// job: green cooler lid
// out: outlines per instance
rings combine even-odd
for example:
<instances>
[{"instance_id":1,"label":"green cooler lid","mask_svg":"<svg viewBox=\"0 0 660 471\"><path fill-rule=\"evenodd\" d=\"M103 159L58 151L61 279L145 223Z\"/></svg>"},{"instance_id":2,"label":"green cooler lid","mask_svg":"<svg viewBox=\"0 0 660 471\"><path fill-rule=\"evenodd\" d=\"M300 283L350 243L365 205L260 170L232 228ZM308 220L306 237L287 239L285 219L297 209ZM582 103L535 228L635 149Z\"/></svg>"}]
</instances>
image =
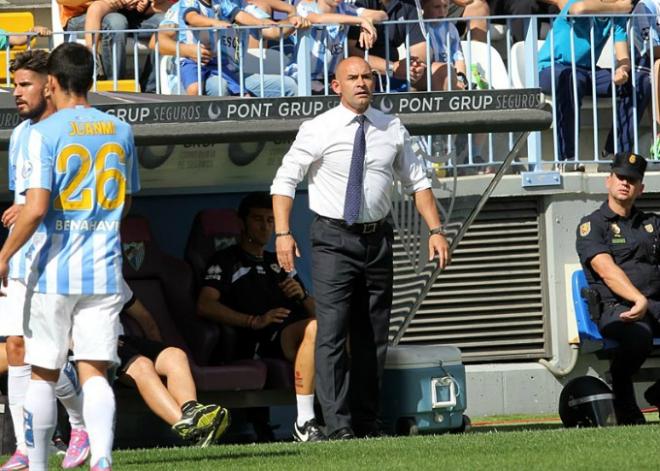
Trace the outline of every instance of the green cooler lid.
<instances>
[{"instance_id":1,"label":"green cooler lid","mask_svg":"<svg viewBox=\"0 0 660 471\"><path fill-rule=\"evenodd\" d=\"M388 347L385 369L404 369L413 368L436 367L441 364L445 366L461 364L461 351L457 347L451 346L443 346L431 345L427 346L392 346Z\"/></svg>"}]
</instances>

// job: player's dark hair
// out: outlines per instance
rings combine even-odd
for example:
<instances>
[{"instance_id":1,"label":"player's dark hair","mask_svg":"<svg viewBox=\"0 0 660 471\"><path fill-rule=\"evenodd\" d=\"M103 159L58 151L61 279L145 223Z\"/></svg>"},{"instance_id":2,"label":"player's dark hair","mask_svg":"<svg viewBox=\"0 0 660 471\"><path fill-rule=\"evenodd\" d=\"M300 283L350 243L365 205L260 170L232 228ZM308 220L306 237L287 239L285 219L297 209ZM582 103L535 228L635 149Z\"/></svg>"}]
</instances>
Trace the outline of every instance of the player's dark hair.
<instances>
[{"instance_id":1,"label":"player's dark hair","mask_svg":"<svg viewBox=\"0 0 660 471\"><path fill-rule=\"evenodd\" d=\"M92 86L93 82L94 66L92 53L84 46L80 44L72 42L65 42L53 50L48 59L48 74L55 77L63 91L79 96L85 96Z\"/></svg>"},{"instance_id":2,"label":"player's dark hair","mask_svg":"<svg viewBox=\"0 0 660 471\"><path fill-rule=\"evenodd\" d=\"M16 55L16 56L11 63L10 72L14 73L19 70L29 70L39 74L47 75L48 71L47 63L48 61L48 51L34 49L36 50L29 50Z\"/></svg>"},{"instance_id":3,"label":"player's dark hair","mask_svg":"<svg viewBox=\"0 0 660 471\"><path fill-rule=\"evenodd\" d=\"M251 209L272 209L272 198L267 192L253 192L246 195L240 202L238 210L238 215L241 220L245 221Z\"/></svg>"}]
</instances>

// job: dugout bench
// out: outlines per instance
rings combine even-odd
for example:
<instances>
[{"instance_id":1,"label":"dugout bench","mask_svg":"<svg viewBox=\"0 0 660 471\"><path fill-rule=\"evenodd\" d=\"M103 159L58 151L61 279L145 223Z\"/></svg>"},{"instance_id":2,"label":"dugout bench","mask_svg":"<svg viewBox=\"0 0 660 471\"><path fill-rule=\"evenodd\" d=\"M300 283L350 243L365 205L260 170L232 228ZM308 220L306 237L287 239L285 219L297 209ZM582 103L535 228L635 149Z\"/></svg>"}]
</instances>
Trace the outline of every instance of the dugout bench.
<instances>
[{"instance_id":1,"label":"dugout bench","mask_svg":"<svg viewBox=\"0 0 660 471\"><path fill-rule=\"evenodd\" d=\"M191 265L162 251L155 243L147 220L140 216L130 216L122 222L122 247L124 258L123 275L135 295L148 308L159 328L165 344L182 349L188 355L191 371L197 387L200 402L221 404L229 409L295 404L293 384L293 369L289 363L279 359L235 359L231 356L232 344L237 339L231 329L206 320L196 315L196 298L201 275L208 257L218 248L218 240L233 237L238 226L234 220L236 214L230 210L210 210L201 212L195 220L187 250L189 257L197 253L196 264ZM117 410L116 447L157 446L179 443L166 424L150 412L137 390L116 383ZM122 323L128 335L144 336L144 332L134 320L122 313ZM210 365L212 354L219 347L226 361L221 364ZM196 249L201 243L210 241L200 253ZM202 224L207 220L214 224Z\"/></svg>"},{"instance_id":2,"label":"dugout bench","mask_svg":"<svg viewBox=\"0 0 660 471\"><path fill-rule=\"evenodd\" d=\"M573 272L571 279L571 287L574 310L580 342L580 347L583 353L595 353L599 359L608 359L616 348L618 348L618 342L612 339L604 338L601 334L596 324L590 315L586 292L589 288L584 272L580 269ZM656 368L642 368L635 377L636 381L654 381L660 377L660 369ZM654 351L651 356L658 356L660 353L660 337L655 337L653 340Z\"/></svg>"}]
</instances>

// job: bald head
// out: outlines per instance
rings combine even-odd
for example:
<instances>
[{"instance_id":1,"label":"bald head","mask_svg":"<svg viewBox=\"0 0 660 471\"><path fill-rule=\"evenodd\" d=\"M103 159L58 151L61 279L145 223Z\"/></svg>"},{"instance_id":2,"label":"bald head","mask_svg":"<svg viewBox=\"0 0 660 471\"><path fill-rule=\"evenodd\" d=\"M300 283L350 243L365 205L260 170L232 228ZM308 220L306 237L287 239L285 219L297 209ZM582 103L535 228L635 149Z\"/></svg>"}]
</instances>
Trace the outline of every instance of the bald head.
<instances>
[{"instance_id":1,"label":"bald head","mask_svg":"<svg viewBox=\"0 0 660 471\"><path fill-rule=\"evenodd\" d=\"M347 73L348 70L355 67L365 69L363 68L367 68L371 72L371 68L367 61L361 57L355 56L350 56L340 61L336 68L335 75L336 77Z\"/></svg>"},{"instance_id":2,"label":"bald head","mask_svg":"<svg viewBox=\"0 0 660 471\"><path fill-rule=\"evenodd\" d=\"M371 102L374 85L374 79L371 67L363 58L352 56L341 61L337 66L332 84L333 91L340 96L342 104L357 114L362 114L369 106Z\"/></svg>"}]
</instances>

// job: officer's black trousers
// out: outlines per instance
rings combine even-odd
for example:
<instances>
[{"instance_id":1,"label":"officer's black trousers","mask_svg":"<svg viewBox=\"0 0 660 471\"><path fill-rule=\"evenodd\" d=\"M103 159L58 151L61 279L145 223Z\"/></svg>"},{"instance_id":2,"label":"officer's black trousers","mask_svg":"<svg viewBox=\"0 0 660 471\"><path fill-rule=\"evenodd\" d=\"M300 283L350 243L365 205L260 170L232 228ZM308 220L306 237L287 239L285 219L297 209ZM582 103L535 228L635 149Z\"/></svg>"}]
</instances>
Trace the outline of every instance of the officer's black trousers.
<instances>
[{"instance_id":1,"label":"officer's black trousers","mask_svg":"<svg viewBox=\"0 0 660 471\"><path fill-rule=\"evenodd\" d=\"M374 426L378 415L379 393L386 354L392 298L393 269L392 264L392 230L390 224L382 224L375 233L365 235L357 234L317 217L311 226L313 280L317 322L316 355L316 395L321 406L328 434L345 427L354 427L356 433ZM350 345L347 351L347 335L350 331Z\"/></svg>"},{"instance_id":2,"label":"officer's black trousers","mask_svg":"<svg viewBox=\"0 0 660 471\"><path fill-rule=\"evenodd\" d=\"M651 353L653 346L653 330L650 315L637 322L625 322L618 320L618 314L629 308L620 305L610 309L605 308L601 321L600 330L605 337L618 341L620 345L615 351L611 359L610 371L612 378L613 391L617 401L628 402L634 399L634 391L632 376L637 373L646 359Z\"/></svg>"}]
</instances>

